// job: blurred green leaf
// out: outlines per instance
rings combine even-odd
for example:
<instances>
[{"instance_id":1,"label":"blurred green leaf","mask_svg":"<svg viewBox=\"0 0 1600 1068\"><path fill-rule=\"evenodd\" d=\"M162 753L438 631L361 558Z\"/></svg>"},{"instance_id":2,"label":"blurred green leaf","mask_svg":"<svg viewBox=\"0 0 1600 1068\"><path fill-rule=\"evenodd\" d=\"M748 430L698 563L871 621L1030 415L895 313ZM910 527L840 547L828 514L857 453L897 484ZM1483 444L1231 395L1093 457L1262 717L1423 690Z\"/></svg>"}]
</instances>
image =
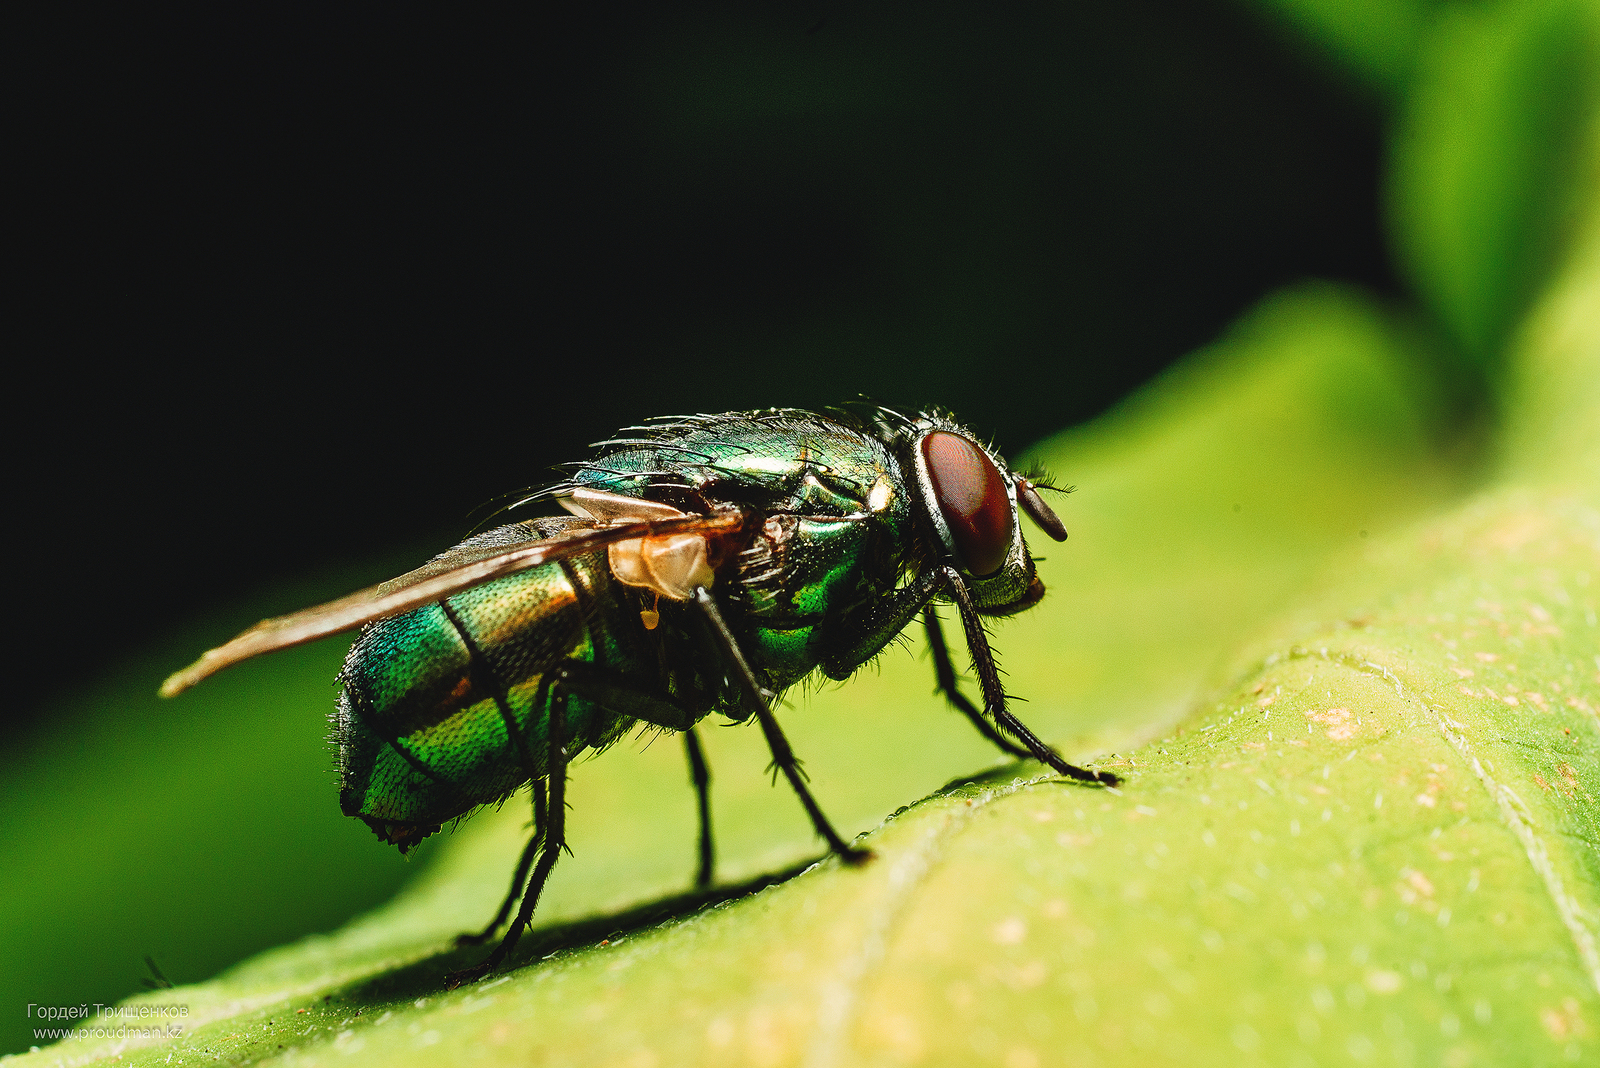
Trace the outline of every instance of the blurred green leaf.
<instances>
[{"instance_id":1,"label":"blurred green leaf","mask_svg":"<svg viewBox=\"0 0 1600 1068\"><path fill-rule=\"evenodd\" d=\"M1399 101L1415 68L1417 55L1436 8L1442 6L1437 0L1250 0L1250 4L1290 30L1301 46L1315 58L1366 94L1389 104Z\"/></svg>"},{"instance_id":2,"label":"blurred green leaf","mask_svg":"<svg viewBox=\"0 0 1600 1068\"><path fill-rule=\"evenodd\" d=\"M1450 338L1441 368L1454 385L1456 403L1481 401L1504 387L1504 342L1568 249L1586 180L1583 153L1600 106L1600 5L1593 0L1518 0L1461 4L1423 0L1251 0L1306 49L1308 57L1381 100L1394 112L1387 196L1395 251L1403 272Z\"/></svg>"},{"instance_id":3,"label":"blurred green leaf","mask_svg":"<svg viewBox=\"0 0 1600 1068\"><path fill-rule=\"evenodd\" d=\"M1443 9L1423 44L1417 77L1394 130L1389 194L1393 235L1401 264L1424 299L1445 324L1467 359L1463 372L1500 385L1505 340L1568 247L1585 181L1583 150L1588 146L1600 96L1600 7L1591 0L1512 0L1497 4L1454 5Z\"/></svg>"}]
</instances>

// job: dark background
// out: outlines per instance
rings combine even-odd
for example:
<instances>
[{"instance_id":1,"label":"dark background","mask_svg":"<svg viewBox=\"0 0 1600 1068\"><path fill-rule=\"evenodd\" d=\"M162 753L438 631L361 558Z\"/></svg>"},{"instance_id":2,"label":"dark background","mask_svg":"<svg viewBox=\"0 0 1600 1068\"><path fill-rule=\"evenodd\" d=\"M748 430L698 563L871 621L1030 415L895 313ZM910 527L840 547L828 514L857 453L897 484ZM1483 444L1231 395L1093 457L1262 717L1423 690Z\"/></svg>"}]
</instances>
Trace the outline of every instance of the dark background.
<instances>
[{"instance_id":1,"label":"dark background","mask_svg":"<svg viewBox=\"0 0 1600 1068\"><path fill-rule=\"evenodd\" d=\"M1275 287L1311 275L1393 290L1378 211L1379 114L1331 85L1245 9L1217 0L1120 0L1117 4L615 8L584 4L511 25L415 4L351 5L306 16L269 8L55 13L19 37L20 281L9 409L15 618L10 739L23 744L42 707L164 629L296 575L456 541L475 505L532 482L617 427L653 415L775 405L820 406L865 394L900 405L945 404L1010 451L1101 411Z\"/></svg>"}]
</instances>

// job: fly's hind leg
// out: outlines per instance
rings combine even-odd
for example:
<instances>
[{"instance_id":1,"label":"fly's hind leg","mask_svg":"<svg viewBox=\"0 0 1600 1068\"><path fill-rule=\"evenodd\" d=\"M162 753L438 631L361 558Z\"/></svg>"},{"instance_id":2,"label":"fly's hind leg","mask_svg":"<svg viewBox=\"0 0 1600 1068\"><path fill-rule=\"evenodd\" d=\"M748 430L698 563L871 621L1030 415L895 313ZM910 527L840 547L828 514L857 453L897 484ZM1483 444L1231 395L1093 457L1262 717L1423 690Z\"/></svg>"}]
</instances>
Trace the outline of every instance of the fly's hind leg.
<instances>
[{"instance_id":1,"label":"fly's hind leg","mask_svg":"<svg viewBox=\"0 0 1600 1068\"><path fill-rule=\"evenodd\" d=\"M548 693L549 727L547 766L548 798L537 777L533 777L537 828L519 863L512 890L492 924L482 935L463 936L466 942L483 941L490 937L518 896L518 884L537 854L537 860L521 894L521 906L497 948L477 967L452 974L446 979L449 988L483 977L500 965L514 948L531 919L543 889L565 844L564 827L566 768L570 758L566 742L566 708L569 695L578 696L612 712L686 734L694 780L700 800L701 816L700 876L709 882L711 849L708 796L709 776L702 753L697 763L698 742L691 733L696 716L667 697L648 692L624 678L583 661L569 661L544 676L533 707L544 707ZM526 768L536 770L525 738L514 732ZM469 653L474 654L474 667L484 671L485 678L494 678L485 661L481 666L474 646L468 641ZM509 703L502 701L502 711L509 717Z\"/></svg>"},{"instance_id":2,"label":"fly's hind leg","mask_svg":"<svg viewBox=\"0 0 1600 1068\"><path fill-rule=\"evenodd\" d=\"M493 919L482 931L465 933L457 937L457 946L480 944L490 939L504 922L522 893L525 879L547 830L548 819L546 787L528 740L515 715L503 679L446 597L439 602L439 606L456 631L468 654L470 676L474 684L491 694L517 754L518 760L530 781L533 800L533 829L513 875L509 892ZM534 707L542 707L549 696L552 677L547 674L541 681Z\"/></svg>"},{"instance_id":3,"label":"fly's hind leg","mask_svg":"<svg viewBox=\"0 0 1600 1068\"><path fill-rule=\"evenodd\" d=\"M543 890L565 844L564 831L566 771L569 760L569 750L565 739L567 694L562 684L564 671L558 670L553 684L546 680L550 694L549 706L548 795L547 817L544 823L542 848L521 897L521 906L500 943L480 965L449 975L445 987L450 988L482 978L500 965L514 948L531 918ZM524 855L532 856L531 845Z\"/></svg>"},{"instance_id":4,"label":"fly's hind leg","mask_svg":"<svg viewBox=\"0 0 1600 1068\"><path fill-rule=\"evenodd\" d=\"M534 778L531 783L533 811L533 827L531 836L522 853L512 878L508 894L494 917L482 931L465 933L456 938L457 946L479 945L489 940L506 921L522 894L528 874L543 838L548 819L547 807L546 782L541 778Z\"/></svg>"},{"instance_id":5,"label":"fly's hind leg","mask_svg":"<svg viewBox=\"0 0 1600 1068\"><path fill-rule=\"evenodd\" d=\"M747 702L756 712L773 757L773 765L785 775L812 821L817 834L826 840L831 850L847 863L858 864L872 858L871 851L850 846L842 839L822 812L807 787L799 763L782 732L770 708L769 695L760 685L709 591L702 587L696 587L694 602L705 617L713 637L725 657L731 674L744 691Z\"/></svg>"}]
</instances>

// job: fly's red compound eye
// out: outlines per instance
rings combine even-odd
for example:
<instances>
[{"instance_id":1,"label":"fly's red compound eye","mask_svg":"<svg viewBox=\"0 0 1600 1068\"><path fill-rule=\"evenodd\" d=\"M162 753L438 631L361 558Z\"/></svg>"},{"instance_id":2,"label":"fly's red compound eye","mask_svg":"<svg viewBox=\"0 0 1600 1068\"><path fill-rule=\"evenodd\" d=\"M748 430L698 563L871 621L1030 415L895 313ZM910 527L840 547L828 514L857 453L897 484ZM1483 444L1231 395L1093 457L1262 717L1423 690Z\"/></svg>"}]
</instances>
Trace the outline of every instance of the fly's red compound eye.
<instances>
[{"instance_id":1,"label":"fly's red compound eye","mask_svg":"<svg viewBox=\"0 0 1600 1068\"><path fill-rule=\"evenodd\" d=\"M1003 569L1011 549L1015 522L1010 487L988 455L968 438L950 432L934 431L922 437L919 446L935 502L948 530L951 548L960 562L974 577L987 577Z\"/></svg>"}]
</instances>

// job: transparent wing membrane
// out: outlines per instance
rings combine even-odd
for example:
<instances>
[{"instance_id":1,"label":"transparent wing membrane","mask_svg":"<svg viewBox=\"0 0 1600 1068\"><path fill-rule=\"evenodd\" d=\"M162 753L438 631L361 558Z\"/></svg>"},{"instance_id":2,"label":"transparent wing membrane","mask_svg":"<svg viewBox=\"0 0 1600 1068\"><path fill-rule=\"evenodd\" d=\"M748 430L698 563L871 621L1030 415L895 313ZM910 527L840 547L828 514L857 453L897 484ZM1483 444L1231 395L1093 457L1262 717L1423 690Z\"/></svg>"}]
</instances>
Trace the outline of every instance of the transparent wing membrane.
<instances>
[{"instance_id":1,"label":"transparent wing membrane","mask_svg":"<svg viewBox=\"0 0 1600 1068\"><path fill-rule=\"evenodd\" d=\"M222 646L207 651L194 663L166 678L158 693L171 698L226 667L263 654L310 642L403 613L504 576L605 547L619 541L675 535L729 533L741 527L746 519L740 508L703 515L629 522L506 546L485 546L480 552L453 553L401 576L327 603L257 623Z\"/></svg>"}]
</instances>

